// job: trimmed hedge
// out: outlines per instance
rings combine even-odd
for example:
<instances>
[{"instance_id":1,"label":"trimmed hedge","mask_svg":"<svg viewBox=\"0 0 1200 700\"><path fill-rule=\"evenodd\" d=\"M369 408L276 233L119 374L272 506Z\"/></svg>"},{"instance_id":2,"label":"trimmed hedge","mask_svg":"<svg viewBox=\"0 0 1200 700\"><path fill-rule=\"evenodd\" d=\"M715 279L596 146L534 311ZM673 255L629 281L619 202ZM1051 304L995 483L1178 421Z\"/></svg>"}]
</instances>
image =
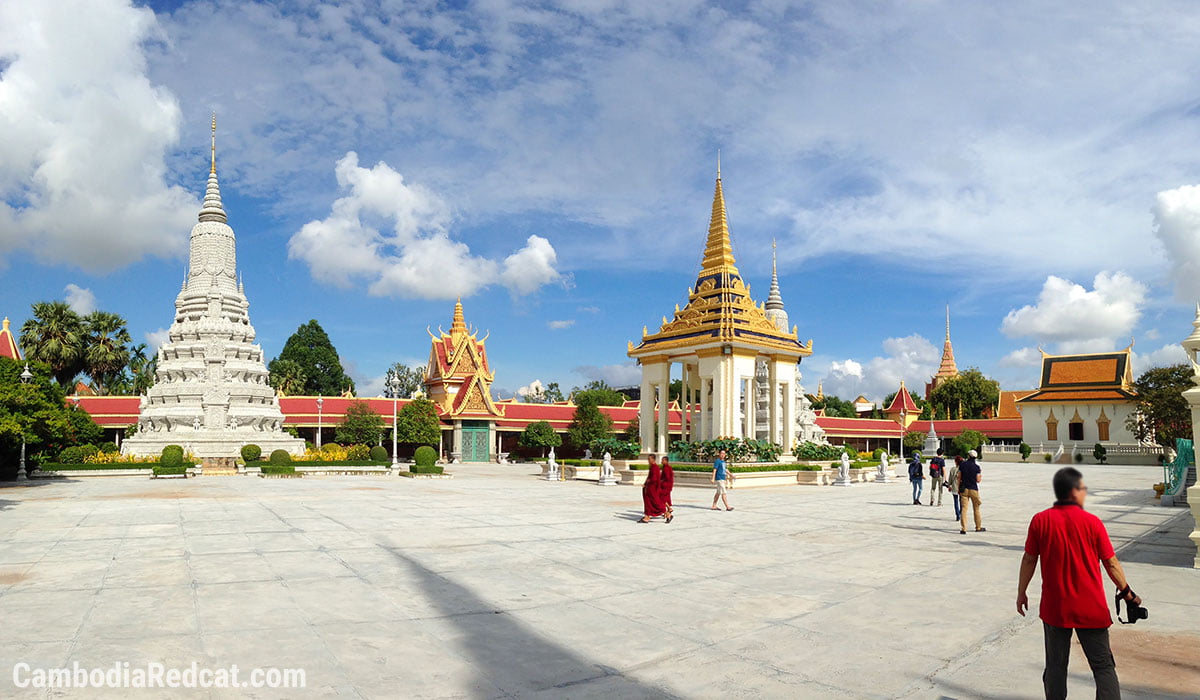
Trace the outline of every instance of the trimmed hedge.
<instances>
[{"instance_id":1,"label":"trimmed hedge","mask_svg":"<svg viewBox=\"0 0 1200 700\"><path fill-rule=\"evenodd\" d=\"M825 468L820 465L796 464L773 464L758 466L727 466L727 470L734 473L772 472L783 471L821 471ZM713 472L713 466L689 464L671 464L673 471L680 472ZM647 465L629 465L630 470L647 470Z\"/></svg>"},{"instance_id":2,"label":"trimmed hedge","mask_svg":"<svg viewBox=\"0 0 1200 700\"><path fill-rule=\"evenodd\" d=\"M142 469L149 469L159 465L156 463L126 463L104 464L78 463L47 463L38 467L42 471L98 470Z\"/></svg>"},{"instance_id":3,"label":"trimmed hedge","mask_svg":"<svg viewBox=\"0 0 1200 700\"><path fill-rule=\"evenodd\" d=\"M282 449L277 449L272 452L269 459L270 464L275 465L283 465L290 464L292 460L290 453Z\"/></svg>"},{"instance_id":4,"label":"trimmed hedge","mask_svg":"<svg viewBox=\"0 0 1200 700\"><path fill-rule=\"evenodd\" d=\"M255 444L247 444L241 448L240 453L244 462L248 464L253 461L257 461L261 458L262 452L261 447Z\"/></svg>"},{"instance_id":5,"label":"trimmed hedge","mask_svg":"<svg viewBox=\"0 0 1200 700\"><path fill-rule=\"evenodd\" d=\"M325 467L354 466L390 466L391 462L387 460L378 461L376 460L329 460L312 462L302 461L294 461L289 464L293 467ZM267 460L260 460L246 463L246 467L258 467L264 469L268 466L271 466L271 462Z\"/></svg>"},{"instance_id":6,"label":"trimmed hedge","mask_svg":"<svg viewBox=\"0 0 1200 700\"><path fill-rule=\"evenodd\" d=\"M368 457L371 461L382 462L390 462L390 458L387 451L384 447L376 445L370 448Z\"/></svg>"},{"instance_id":7,"label":"trimmed hedge","mask_svg":"<svg viewBox=\"0 0 1200 700\"><path fill-rule=\"evenodd\" d=\"M367 445L361 444L356 444L350 446L347 450L347 455L350 460L365 460L370 458L370 449Z\"/></svg>"},{"instance_id":8,"label":"trimmed hedge","mask_svg":"<svg viewBox=\"0 0 1200 700\"><path fill-rule=\"evenodd\" d=\"M186 466L178 466L172 467L160 465L153 466L153 472L156 476L161 475L173 475L186 474L187 468Z\"/></svg>"},{"instance_id":9,"label":"trimmed hedge","mask_svg":"<svg viewBox=\"0 0 1200 700\"><path fill-rule=\"evenodd\" d=\"M295 467L291 464L282 464L262 463L261 470L262 474L295 474Z\"/></svg>"},{"instance_id":10,"label":"trimmed hedge","mask_svg":"<svg viewBox=\"0 0 1200 700\"><path fill-rule=\"evenodd\" d=\"M437 451L432 446L424 445L417 448L414 457L415 465L421 467L431 467L435 465L438 455ZM418 473L442 473L440 472L420 472ZM419 472L409 469L414 473Z\"/></svg>"},{"instance_id":11,"label":"trimmed hedge","mask_svg":"<svg viewBox=\"0 0 1200 700\"><path fill-rule=\"evenodd\" d=\"M160 460L161 466L168 468L174 468L182 466L184 461L184 452L182 447L178 445L168 445L162 449Z\"/></svg>"},{"instance_id":12,"label":"trimmed hedge","mask_svg":"<svg viewBox=\"0 0 1200 700\"><path fill-rule=\"evenodd\" d=\"M444 474L444 468L439 465L428 465L412 464L409 469L410 473L417 474Z\"/></svg>"},{"instance_id":13,"label":"trimmed hedge","mask_svg":"<svg viewBox=\"0 0 1200 700\"><path fill-rule=\"evenodd\" d=\"M556 460L560 465L577 466L583 466L587 467L602 466L603 460L568 459Z\"/></svg>"}]
</instances>

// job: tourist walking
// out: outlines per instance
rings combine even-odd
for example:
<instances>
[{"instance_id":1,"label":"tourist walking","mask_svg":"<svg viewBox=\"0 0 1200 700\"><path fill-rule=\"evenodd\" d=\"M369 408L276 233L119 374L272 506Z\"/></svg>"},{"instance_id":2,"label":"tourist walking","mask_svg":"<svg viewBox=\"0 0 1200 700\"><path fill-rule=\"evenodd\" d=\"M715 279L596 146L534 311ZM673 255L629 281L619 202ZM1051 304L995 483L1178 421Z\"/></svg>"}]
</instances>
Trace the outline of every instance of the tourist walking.
<instances>
[{"instance_id":1,"label":"tourist walking","mask_svg":"<svg viewBox=\"0 0 1200 700\"><path fill-rule=\"evenodd\" d=\"M967 514L968 502L974 511L975 532L986 532L986 528L982 527L981 512L981 501L979 493L979 483L981 479L981 469L976 461L977 453L974 449L968 452L968 457L959 468L961 514L960 523L960 534L966 534Z\"/></svg>"},{"instance_id":2,"label":"tourist walking","mask_svg":"<svg viewBox=\"0 0 1200 700\"><path fill-rule=\"evenodd\" d=\"M644 517L637 522L641 523L649 523L651 519L664 515L665 511L661 499L661 470L655 458L652 454L649 458L648 475L642 490L644 509Z\"/></svg>"},{"instance_id":3,"label":"tourist walking","mask_svg":"<svg viewBox=\"0 0 1200 700\"><path fill-rule=\"evenodd\" d=\"M711 508L713 510L718 510L717 505L718 499L723 503L725 510L730 511L734 509L729 503L727 499L727 481L730 476L726 463L726 451L722 448L719 452L715 461L712 476L710 481L715 484L716 490Z\"/></svg>"},{"instance_id":4,"label":"tourist walking","mask_svg":"<svg viewBox=\"0 0 1200 700\"><path fill-rule=\"evenodd\" d=\"M961 456L956 455L954 458L954 466L950 468L945 484L946 488L950 491L954 508L954 519L958 522L961 518L961 508L959 491L960 485L960 470L963 460Z\"/></svg>"},{"instance_id":5,"label":"tourist walking","mask_svg":"<svg viewBox=\"0 0 1200 700\"><path fill-rule=\"evenodd\" d=\"M934 457L930 459L929 467L930 483L930 506L934 506L935 496L937 506L941 505L943 487L945 472L945 461L943 457L943 449L938 448Z\"/></svg>"},{"instance_id":6,"label":"tourist walking","mask_svg":"<svg viewBox=\"0 0 1200 700\"><path fill-rule=\"evenodd\" d=\"M673 510L672 493L674 482L674 473L667 456L663 456L661 467L660 490L660 500L665 510L666 517L665 522L669 524L673 519Z\"/></svg>"},{"instance_id":7,"label":"tourist walking","mask_svg":"<svg viewBox=\"0 0 1200 700\"><path fill-rule=\"evenodd\" d=\"M1077 637L1093 673L1097 699L1120 699L1120 686L1109 642L1109 628L1112 622L1100 569L1101 563L1108 576L1118 589L1118 597L1131 604L1140 605L1142 600L1131 590L1122 567L1117 558L1104 525L1098 517L1083 510L1088 491L1079 470L1066 466L1053 476L1053 485L1056 501L1052 507L1036 514L1030 523L1020 568L1016 605L1018 613L1024 616L1029 604L1026 590L1040 562L1042 587L1039 617L1043 622L1045 657L1043 680L1045 698L1055 700L1067 698L1067 678L1072 632Z\"/></svg>"},{"instance_id":8,"label":"tourist walking","mask_svg":"<svg viewBox=\"0 0 1200 700\"><path fill-rule=\"evenodd\" d=\"M923 467L920 461L920 454L914 451L911 456L908 468L909 476L913 491L913 505L919 505L923 487L924 479Z\"/></svg>"}]
</instances>

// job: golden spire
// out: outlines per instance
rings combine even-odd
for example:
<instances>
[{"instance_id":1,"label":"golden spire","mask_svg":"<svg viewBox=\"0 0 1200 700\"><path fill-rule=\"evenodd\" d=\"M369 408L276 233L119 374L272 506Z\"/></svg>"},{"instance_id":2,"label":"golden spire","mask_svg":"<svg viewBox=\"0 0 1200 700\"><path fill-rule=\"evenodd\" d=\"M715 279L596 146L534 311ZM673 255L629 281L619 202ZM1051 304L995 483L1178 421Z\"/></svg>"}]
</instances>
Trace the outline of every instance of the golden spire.
<instances>
[{"instance_id":1,"label":"golden spire","mask_svg":"<svg viewBox=\"0 0 1200 700\"><path fill-rule=\"evenodd\" d=\"M466 335L467 333L463 309L461 302L461 296L456 302L452 324L450 331L451 337L455 339Z\"/></svg>"},{"instance_id":2,"label":"golden spire","mask_svg":"<svg viewBox=\"0 0 1200 700\"><path fill-rule=\"evenodd\" d=\"M211 161L210 174L215 174L215 143L216 121L215 111L213 112L211 126L212 132Z\"/></svg>"},{"instance_id":3,"label":"golden spire","mask_svg":"<svg viewBox=\"0 0 1200 700\"><path fill-rule=\"evenodd\" d=\"M954 377L958 375L958 371L955 360L950 335L950 320L949 307L947 303L946 312L946 333L944 343L943 353L940 365L934 379L940 380Z\"/></svg>"},{"instance_id":4,"label":"golden spire","mask_svg":"<svg viewBox=\"0 0 1200 700\"><path fill-rule=\"evenodd\" d=\"M726 268L733 268L727 271L736 272L735 261L733 254L727 219L721 179L718 168L718 175L715 187L709 231L702 266L702 273L714 272Z\"/></svg>"},{"instance_id":5,"label":"golden spire","mask_svg":"<svg viewBox=\"0 0 1200 700\"><path fill-rule=\"evenodd\" d=\"M949 306L947 303L946 308L946 332L945 336L946 342L950 342L950 317Z\"/></svg>"}]
</instances>

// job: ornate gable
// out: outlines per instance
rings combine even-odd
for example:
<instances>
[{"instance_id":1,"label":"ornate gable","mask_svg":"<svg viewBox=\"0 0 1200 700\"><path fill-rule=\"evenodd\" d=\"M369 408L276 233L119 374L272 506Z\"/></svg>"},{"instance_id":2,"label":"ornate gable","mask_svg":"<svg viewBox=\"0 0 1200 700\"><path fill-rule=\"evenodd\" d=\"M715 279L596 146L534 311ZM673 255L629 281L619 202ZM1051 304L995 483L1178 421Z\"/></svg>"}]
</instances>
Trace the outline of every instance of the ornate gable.
<instances>
[{"instance_id":1,"label":"ornate gable","mask_svg":"<svg viewBox=\"0 0 1200 700\"><path fill-rule=\"evenodd\" d=\"M455 417L503 417L504 411L496 406L490 395L490 385L495 376L488 369L485 344L486 339L477 339L475 331L468 328L465 322L461 301L456 303L453 322L449 333L439 330L439 335L430 334L432 342L430 358L425 377L426 392L443 413Z\"/></svg>"}]
</instances>

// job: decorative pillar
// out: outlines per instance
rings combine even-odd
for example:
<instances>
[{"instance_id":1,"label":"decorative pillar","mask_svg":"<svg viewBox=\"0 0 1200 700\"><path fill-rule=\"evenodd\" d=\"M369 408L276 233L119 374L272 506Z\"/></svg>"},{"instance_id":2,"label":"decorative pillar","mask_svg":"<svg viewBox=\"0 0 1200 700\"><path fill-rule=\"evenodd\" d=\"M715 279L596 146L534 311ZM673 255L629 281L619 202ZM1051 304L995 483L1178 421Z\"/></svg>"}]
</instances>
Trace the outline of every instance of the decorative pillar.
<instances>
[{"instance_id":1,"label":"decorative pillar","mask_svg":"<svg viewBox=\"0 0 1200 700\"><path fill-rule=\"evenodd\" d=\"M681 395L680 399L681 405L681 440L686 441L690 441L689 430L690 406L689 399L690 394L689 379L689 366L685 361L681 365Z\"/></svg>"},{"instance_id":2,"label":"decorative pillar","mask_svg":"<svg viewBox=\"0 0 1200 700\"><path fill-rule=\"evenodd\" d=\"M654 403L654 391L650 375L652 370L651 366L643 363L641 389L639 405L639 440L642 446L642 454L649 454L653 452L654 443L653 439L654 417L653 411Z\"/></svg>"},{"instance_id":3,"label":"decorative pillar","mask_svg":"<svg viewBox=\"0 0 1200 700\"><path fill-rule=\"evenodd\" d=\"M743 377L740 381L743 394L744 415L743 436L748 439L756 438L757 408L756 379L752 374L749 378Z\"/></svg>"},{"instance_id":4,"label":"decorative pillar","mask_svg":"<svg viewBox=\"0 0 1200 700\"><path fill-rule=\"evenodd\" d=\"M670 371L671 364L668 360L662 364L662 372L660 380L659 414L657 452L663 455L667 454L669 443L669 405Z\"/></svg>"},{"instance_id":5,"label":"decorative pillar","mask_svg":"<svg viewBox=\"0 0 1200 700\"><path fill-rule=\"evenodd\" d=\"M779 419L780 387L778 381L777 363L772 359L768 361L768 390L769 394L768 405L768 420L769 424L767 440L773 443L782 444L780 438Z\"/></svg>"},{"instance_id":6,"label":"decorative pillar","mask_svg":"<svg viewBox=\"0 0 1200 700\"><path fill-rule=\"evenodd\" d=\"M1190 336L1181 343L1188 356L1193 372L1193 386L1182 393L1191 410L1193 439L1193 447L1200 445L1200 362L1197 357L1200 352L1200 304L1197 303L1195 320L1193 322L1194 329ZM1193 516L1193 530L1189 536L1197 550L1194 560L1194 568L1200 569L1200 484L1187 486L1188 475L1194 478L1195 470L1194 465L1183 476L1184 481L1182 499L1190 508Z\"/></svg>"},{"instance_id":7,"label":"decorative pillar","mask_svg":"<svg viewBox=\"0 0 1200 700\"><path fill-rule=\"evenodd\" d=\"M711 440L711 424L709 420L709 412L711 379L701 376L699 383L699 415L697 439L703 441Z\"/></svg>"},{"instance_id":8,"label":"decorative pillar","mask_svg":"<svg viewBox=\"0 0 1200 700\"><path fill-rule=\"evenodd\" d=\"M785 377L780 383L782 390L783 423L782 428L782 451L781 458L791 459L795 441L795 416L794 383L795 372L789 374L785 373Z\"/></svg>"}]
</instances>

